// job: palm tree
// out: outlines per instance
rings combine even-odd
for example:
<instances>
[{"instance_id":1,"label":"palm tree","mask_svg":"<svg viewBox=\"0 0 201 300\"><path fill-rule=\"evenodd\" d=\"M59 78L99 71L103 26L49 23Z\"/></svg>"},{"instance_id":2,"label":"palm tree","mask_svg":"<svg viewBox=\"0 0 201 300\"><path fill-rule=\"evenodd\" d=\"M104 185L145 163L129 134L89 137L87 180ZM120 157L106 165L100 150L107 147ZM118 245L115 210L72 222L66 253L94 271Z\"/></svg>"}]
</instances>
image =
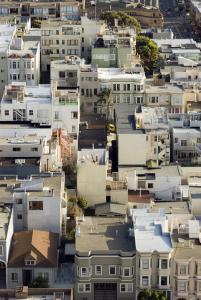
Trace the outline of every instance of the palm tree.
<instances>
[{"instance_id":1,"label":"palm tree","mask_svg":"<svg viewBox=\"0 0 201 300\"><path fill-rule=\"evenodd\" d=\"M97 104L101 107L101 111L105 111L106 115L106 121L107 121L112 118L112 106L113 108L112 96L111 89L107 88L106 88L100 92L99 95L99 101L98 99Z\"/></svg>"}]
</instances>

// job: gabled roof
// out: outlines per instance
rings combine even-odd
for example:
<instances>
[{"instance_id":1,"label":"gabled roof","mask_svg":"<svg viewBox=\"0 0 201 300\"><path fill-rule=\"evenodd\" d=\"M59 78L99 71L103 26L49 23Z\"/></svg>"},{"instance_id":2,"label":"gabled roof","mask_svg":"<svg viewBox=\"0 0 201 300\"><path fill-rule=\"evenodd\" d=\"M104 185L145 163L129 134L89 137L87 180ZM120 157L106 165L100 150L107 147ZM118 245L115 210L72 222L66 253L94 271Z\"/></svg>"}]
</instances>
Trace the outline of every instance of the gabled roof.
<instances>
[{"instance_id":1,"label":"gabled roof","mask_svg":"<svg viewBox=\"0 0 201 300\"><path fill-rule=\"evenodd\" d=\"M35 230L30 231L26 231L18 232L13 235L12 242L11 250L8 263L8 267L25 267L25 260L36 260L35 267L57 267L57 250L59 238L58 234L45 231Z\"/></svg>"}]
</instances>

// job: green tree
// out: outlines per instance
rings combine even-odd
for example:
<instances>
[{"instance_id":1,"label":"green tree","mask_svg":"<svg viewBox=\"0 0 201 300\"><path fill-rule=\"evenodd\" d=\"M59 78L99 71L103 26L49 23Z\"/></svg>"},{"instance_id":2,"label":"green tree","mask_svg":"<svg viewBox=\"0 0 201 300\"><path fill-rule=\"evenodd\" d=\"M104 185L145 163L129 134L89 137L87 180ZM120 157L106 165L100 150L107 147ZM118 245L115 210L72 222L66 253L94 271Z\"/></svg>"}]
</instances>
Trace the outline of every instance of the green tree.
<instances>
[{"instance_id":1,"label":"green tree","mask_svg":"<svg viewBox=\"0 0 201 300\"><path fill-rule=\"evenodd\" d=\"M148 37L139 35L136 40L136 49L138 54L140 55L142 64L145 69L145 70L149 71L153 71L153 70L157 65L159 57L159 53L157 45L154 41L149 38Z\"/></svg>"},{"instance_id":2,"label":"green tree","mask_svg":"<svg viewBox=\"0 0 201 300\"><path fill-rule=\"evenodd\" d=\"M88 207L88 202L86 198L84 197L78 197L77 202L78 206L82 209L83 213Z\"/></svg>"},{"instance_id":3,"label":"green tree","mask_svg":"<svg viewBox=\"0 0 201 300\"><path fill-rule=\"evenodd\" d=\"M163 294L162 292L150 289L145 289L139 293L138 296L138 300L167 300L167 299Z\"/></svg>"},{"instance_id":4,"label":"green tree","mask_svg":"<svg viewBox=\"0 0 201 300\"><path fill-rule=\"evenodd\" d=\"M106 120L108 120L111 116L111 111L113 104L112 100L112 96L111 89L105 89L99 94L99 98L97 102L98 106L101 107L101 111L104 112L105 110L106 114Z\"/></svg>"},{"instance_id":5,"label":"green tree","mask_svg":"<svg viewBox=\"0 0 201 300\"><path fill-rule=\"evenodd\" d=\"M35 278L34 278L32 282L29 285L30 288L49 288L49 286L48 279L46 278L41 277L43 276L39 276Z\"/></svg>"},{"instance_id":6,"label":"green tree","mask_svg":"<svg viewBox=\"0 0 201 300\"><path fill-rule=\"evenodd\" d=\"M128 15L127 13L123 12L111 11L107 11L101 15L101 19L105 20L108 26L113 27L115 26L115 20L117 20L119 26L125 26L134 27L136 30L137 34L139 34L141 30L141 27L139 22L133 17Z\"/></svg>"}]
</instances>

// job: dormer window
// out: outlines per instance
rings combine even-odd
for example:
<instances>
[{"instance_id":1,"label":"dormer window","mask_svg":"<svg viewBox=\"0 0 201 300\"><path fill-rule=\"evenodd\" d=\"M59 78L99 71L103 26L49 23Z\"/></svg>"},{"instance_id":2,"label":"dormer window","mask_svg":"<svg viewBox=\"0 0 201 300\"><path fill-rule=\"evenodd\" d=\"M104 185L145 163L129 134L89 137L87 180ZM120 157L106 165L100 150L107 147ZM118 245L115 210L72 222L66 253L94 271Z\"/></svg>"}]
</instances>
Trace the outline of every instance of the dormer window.
<instances>
[{"instance_id":1,"label":"dormer window","mask_svg":"<svg viewBox=\"0 0 201 300\"><path fill-rule=\"evenodd\" d=\"M25 260L25 265L28 266L32 266L36 264L36 261L34 260Z\"/></svg>"}]
</instances>

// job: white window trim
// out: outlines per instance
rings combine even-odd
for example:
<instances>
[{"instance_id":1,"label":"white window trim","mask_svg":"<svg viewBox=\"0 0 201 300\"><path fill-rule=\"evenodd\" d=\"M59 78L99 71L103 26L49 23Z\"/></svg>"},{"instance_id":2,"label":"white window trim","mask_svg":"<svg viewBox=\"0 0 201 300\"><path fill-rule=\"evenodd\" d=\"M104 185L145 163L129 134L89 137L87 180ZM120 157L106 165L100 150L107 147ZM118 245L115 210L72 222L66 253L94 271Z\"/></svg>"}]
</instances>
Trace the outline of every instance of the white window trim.
<instances>
[{"instance_id":1,"label":"white window trim","mask_svg":"<svg viewBox=\"0 0 201 300\"><path fill-rule=\"evenodd\" d=\"M95 265L95 275L100 276L102 275L102 265ZM101 268L101 271L99 272L97 272L96 268L99 267Z\"/></svg>"},{"instance_id":2,"label":"white window trim","mask_svg":"<svg viewBox=\"0 0 201 300\"><path fill-rule=\"evenodd\" d=\"M91 283L78 283L78 293L91 293ZM86 291L86 284L90 286L90 290L88 291ZM80 291L80 286L84 287L83 288L83 291Z\"/></svg>"},{"instance_id":3,"label":"white window trim","mask_svg":"<svg viewBox=\"0 0 201 300\"><path fill-rule=\"evenodd\" d=\"M160 262L159 266L161 270L168 270L169 268L169 259L167 258L160 258ZM162 268L162 260L167 260L167 268L163 269Z\"/></svg>"},{"instance_id":4,"label":"white window trim","mask_svg":"<svg viewBox=\"0 0 201 300\"><path fill-rule=\"evenodd\" d=\"M145 258L141 258L141 261L140 266L142 270L149 270L150 268L150 260L151 259L147 258L143 257ZM143 268L143 260L148 260L148 268Z\"/></svg>"},{"instance_id":5,"label":"white window trim","mask_svg":"<svg viewBox=\"0 0 201 300\"><path fill-rule=\"evenodd\" d=\"M123 276L126 277L131 277L132 276L132 272L130 267L123 267ZM129 269L129 275L125 275L124 271L125 269Z\"/></svg>"},{"instance_id":6,"label":"white window trim","mask_svg":"<svg viewBox=\"0 0 201 300\"><path fill-rule=\"evenodd\" d=\"M161 287L164 287L169 286L169 276L167 275L161 275L159 278L159 283ZM166 277L167 279L167 284L166 285L162 285L161 283L161 279L162 277Z\"/></svg>"},{"instance_id":7,"label":"white window trim","mask_svg":"<svg viewBox=\"0 0 201 300\"><path fill-rule=\"evenodd\" d=\"M141 276L141 286L145 287L149 287L150 285L150 276L148 275L145 275ZM143 277L148 277L148 285L143 285Z\"/></svg>"},{"instance_id":8,"label":"white window trim","mask_svg":"<svg viewBox=\"0 0 201 300\"><path fill-rule=\"evenodd\" d=\"M133 291L133 284L131 283L120 283L120 293L132 293ZM125 285L125 291L122 291L121 289L122 285ZM132 289L130 290L128 290L128 285L131 285L132 287Z\"/></svg>"},{"instance_id":9,"label":"white window trim","mask_svg":"<svg viewBox=\"0 0 201 300\"><path fill-rule=\"evenodd\" d=\"M113 276L116 275L117 271L116 265L109 265L109 275ZM110 272L110 268L113 267L115 268L115 274L111 274Z\"/></svg>"},{"instance_id":10,"label":"white window trim","mask_svg":"<svg viewBox=\"0 0 201 300\"><path fill-rule=\"evenodd\" d=\"M11 281L14 282L18 282L18 276L18 272L12 272L11 275ZM12 278L12 274L15 274L17 278L17 279L13 280Z\"/></svg>"}]
</instances>

